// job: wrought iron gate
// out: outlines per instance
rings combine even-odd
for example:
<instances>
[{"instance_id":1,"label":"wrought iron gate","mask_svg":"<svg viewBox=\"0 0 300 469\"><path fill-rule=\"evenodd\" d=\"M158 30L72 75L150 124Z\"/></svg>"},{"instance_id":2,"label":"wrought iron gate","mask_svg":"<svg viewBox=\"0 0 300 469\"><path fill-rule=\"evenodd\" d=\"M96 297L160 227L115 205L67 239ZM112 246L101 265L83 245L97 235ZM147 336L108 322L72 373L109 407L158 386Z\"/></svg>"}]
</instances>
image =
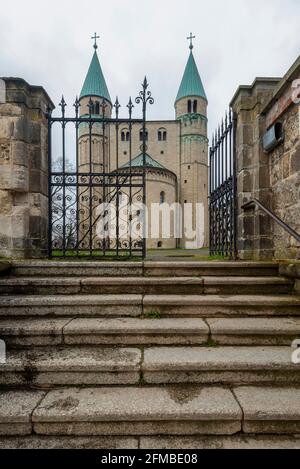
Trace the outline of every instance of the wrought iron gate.
<instances>
[{"instance_id":1,"label":"wrought iron gate","mask_svg":"<svg viewBox=\"0 0 300 469\"><path fill-rule=\"evenodd\" d=\"M76 116L66 117L66 103L63 97L60 103L61 113L60 117L53 117L49 108L48 115L49 206L48 257L85 256L89 257L116 256L146 256L146 218L145 214L146 196L146 173L145 169L147 148L146 141L146 114L147 104L154 104L146 77L135 103L142 106L142 119L132 119L134 105L130 97L127 107L129 116L125 119L119 117L120 104L117 98L114 107L115 117L111 118L111 105L104 99L100 102L89 98L86 113L81 112L81 104L77 97L74 106ZM140 150L143 156L143 168L138 171L131 165L133 148L132 133L134 124L138 124L141 143ZM120 166L119 159L120 140L124 137L128 150L128 164ZM124 135L119 133L122 128L127 128ZM59 132L55 136L54 127Z\"/></svg>"},{"instance_id":2,"label":"wrought iron gate","mask_svg":"<svg viewBox=\"0 0 300 469\"><path fill-rule=\"evenodd\" d=\"M212 139L212 145L210 149L210 193L209 197L210 201L210 251L211 255L217 255L228 256L237 259L236 233L236 200L237 196L236 183L236 148L235 144L236 120L232 110L229 110L228 116L226 113L225 119L219 127Z\"/></svg>"}]
</instances>

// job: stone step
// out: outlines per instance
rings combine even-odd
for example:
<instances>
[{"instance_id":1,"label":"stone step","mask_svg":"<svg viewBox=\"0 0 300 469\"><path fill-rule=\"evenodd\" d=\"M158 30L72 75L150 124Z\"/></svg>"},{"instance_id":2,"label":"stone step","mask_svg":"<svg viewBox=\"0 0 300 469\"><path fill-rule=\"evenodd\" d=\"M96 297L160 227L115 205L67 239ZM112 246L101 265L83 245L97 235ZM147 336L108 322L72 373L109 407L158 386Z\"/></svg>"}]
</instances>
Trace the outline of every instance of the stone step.
<instances>
[{"instance_id":1,"label":"stone step","mask_svg":"<svg viewBox=\"0 0 300 469\"><path fill-rule=\"evenodd\" d=\"M32 419L35 433L39 435L63 435L67 434L80 435L168 435L195 434L230 435L239 432L241 428L242 412L231 391L217 387L201 388L196 387L144 388L139 387L129 388L68 389L50 392L33 412Z\"/></svg>"},{"instance_id":2,"label":"stone step","mask_svg":"<svg viewBox=\"0 0 300 469\"><path fill-rule=\"evenodd\" d=\"M208 318L206 321L210 329L210 338L220 345L283 345L290 346L294 340L300 338L300 318L285 317L277 318L267 317L269 318Z\"/></svg>"},{"instance_id":3,"label":"stone step","mask_svg":"<svg viewBox=\"0 0 300 469\"><path fill-rule=\"evenodd\" d=\"M300 389L284 387L280 388L274 387L252 387L246 386L235 389L234 393L243 410L244 417L242 425L244 433L251 434L300 434Z\"/></svg>"},{"instance_id":4,"label":"stone step","mask_svg":"<svg viewBox=\"0 0 300 469\"><path fill-rule=\"evenodd\" d=\"M236 316L240 317L255 316L300 316L300 296L287 295L164 295L73 295L52 295L4 296L0 297L0 317L24 316L29 317L41 316L104 317L108 316L117 317L127 316L136 317L143 315L174 317L201 317L205 318L212 317Z\"/></svg>"},{"instance_id":5,"label":"stone step","mask_svg":"<svg viewBox=\"0 0 300 469\"><path fill-rule=\"evenodd\" d=\"M277 318L268 317L256 318L209 318L205 319L195 318L163 318L159 319L139 318L59 318L38 317L34 318L15 318L9 319L0 319L0 338L5 341L8 348L32 347L62 345L133 345L137 346L148 345L194 345L207 344L209 341L218 345L290 346L293 341L300 337L300 318L287 317Z\"/></svg>"},{"instance_id":6,"label":"stone step","mask_svg":"<svg viewBox=\"0 0 300 469\"><path fill-rule=\"evenodd\" d=\"M109 316L116 317L136 317L142 315L142 295L61 295L56 297L55 295L32 295L25 296L17 295L15 296L4 296L0 297L0 317L24 316L28 317L43 316L70 316L74 318L74 316L87 317L93 316L105 317Z\"/></svg>"},{"instance_id":7,"label":"stone step","mask_svg":"<svg viewBox=\"0 0 300 469\"><path fill-rule=\"evenodd\" d=\"M147 449L181 449L222 448L265 447L276 448L299 447L300 421L300 389L292 387L236 387L231 390L220 387L186 386L172 387L132 387L64 388L51 391L0 391L0 420L1 448L10 447L24 447L24 442L29 441L28 447L57 447L58 443L72 447L77 441L77 447L120 448L135 448L138 440L140 447Z\"/></svg>"},{"instance_id":8,"label":"stone step","mask_svg":"<svg viewBox=\"0 0 300 469\"><path fill-rule=\"evenodd\" d=\"M140 380L140 373L141 351L137 348L112 348L86 347L68 348L58 346L51 348L43 347L39 349L27 350L8 350L6 364L1 365L0 386L32 386L46 388L56 386L83 385L112 385L137 384Z\"/></svg>"},{"instance_id":9,"label":"stone step","mask_svg":"<svg viewBox=\"0 0 300 469\"><path fill-rule=\"evenodd\" d=\"M178 437L174 436L156 436L141 437L139 440L139 448L143 449L154 450L162 449L163 450L225 450L261 450L300 449L300 435L260 435L238 434L233 436L182 436ZM26 444L33 448L43 447L34 438L27 443L21 443L22 447L26 448ZM9 438L3 439L2 447L0 441L0 448L11 448L13 444ZM48 446L53 447L54 442L50 441ZM17 445L19 445L19 440L17 439ZM94 444L91 440L90 445ZM57 447L59 447L57 442ZM74 447L76 447L74 442Z\"/></svg>"},{"instance_id":10,"label":"stone step","mask_svg":"<svg viewBox=\"0 0 300 469\"><path fill-rule=\"evenodd\" d=\"M143 381L148 384L170 384L187 383L236 385L245 384L300 384L300 365L292 364L292 347L237 347L217 347L213 348L203 347L153 347L145 349L142 365Z\"/></svg>"},{"instance_id":11,"label":"stone step","mask_svg":"<svg viewBox=\"0 0 300 469\"><path fill-rule=\"evenodd\" d=\"M293 280L277 277L161 277L95 277L89 278L73 277L13 277L11 278L0 278L0 294L24 294L28 295L39 294L107 294L184 294L193 294L198 295L203 293L208 294L282 294L292 292L294 285Z\"/></svg>"},{"instance_id":12,"label":"stone step","mask_svg":"<svg viewBox=\"0 0 300 469\"><path fill-rule=\"evenodd\" d=\"M180 436L110 436L56 436L48 435L2 436L0 440L0 449L93 449L97 450L102 449L137 449L156 450L160 449L167 450L174 450L231 449L240 450L244 449L253 450L300 449L300 435L260 435L238 434L237 435L227 436L218 435Z\"/></svg>"},{"instance_id":13,"label":"stone step","mask_svg":"<svg viewBox=\"0 0 300 469\"><path fill-rule=\"evenodd\" d=\"M237 294L239 295L244 293L247 294L281 294L293 292L295 282L290 279L288 279L281 277L254 277L256 276L248 277L226 277L203 277L204 294Z\"/></svg>"},{"instance_id":14,"label":"stone step","mask_svg":"<svg viewBox=\"0 0 300 469\"><path fill-rule=\"evenodd\" d=\"M157 345L199 345L207 342L209 337L209 327L202 319L190 318L152 319L130 318L118 318L114 319L104 318L81 318L77 319L67 318L42 318L20 319L16 318L8 319L0 319L0 336L6 343L8 347L27 347L68 344L75 345Z\"/></svg>"},{"instance_id":15,"label":"stone step","mask_svg":"<svg viewBox=\"0 0 300 469\"><path fill-rule=\"evenodd\" d=\"M144 262L144 276L165 276L170 277L177 276L181 277L188 276L195 277L212 276L227 276L271 276L276 277L279 273L279 264L274 262L254 262L236 261L232 262L228 261L224 262L213 261L207 262L154 262Z\"/></svg>"},{"instance_id":16,"label":"stone step","mask_svg":"<svg viewBox=\"0 0 300 469\"><path fill-rule=\"evenodd\" d=\"M11 274L18 276L34 276L47 277L51 276L64 277L100 277L104 276L113 277L136 277L140 276L177 277L227 276L278 276L279 272L279 263L271 262L247 262L243 261L233 262L217 262L213 261L209 262L186 262L182 261L174 262L143 262L137 261L119 262L99 261L49 260L32 260L28 261L15 261L12 263Z\"/></svg>"},{"instance_id":17,"label":"stone step","mask_svg":"<svg viewBox=\"0 0 300 469\"><path fill-rule=\"evenodd\" d=\"M179 316L200 317L208 318L211 317L249 317L253 316L257 317L264 316L300 316L300 296L292 295L201 295L162 295L158 296L150 295L146 295L143 300L143 308L144 314L155 313L164 317L175 317Z\"/></svg>"},{"instance_id":18,"label":"stone step","mask_svg":"<svg viewBox=\"0 0 300 469\"><path fill-rule=\"evenodd\" d=\"M128 262L91 261L71 260L66 261L62 260L57 261L51 260L29 260L27 261L16 261L12 263L11 275L16 276L29 276L48 277L52 276L57 277L95 277L99 276L120 277L135 277L143 275L143 262L136 261Z\"/></svg>"},{"instance_id":19,"label":"stone step","mask_svg":"<svg viewBox=\"0 0 300 469\"><path fill-rule=\"evenodd\" d=\"M35 386L43 388L48 388L58 386L94 385L155 384L195 384L210 385L214 384L231 385L254 384L300 384L300 366L292 363L292 347L190 347L172 346L148 347L143 350L136 348L89 346L83 347L67 346L33 348L29 350L8 350L6 365L1 365L0 386Z\"/></svg>"},{"instance_id":20,"label":"stone step","mask_svg":"<svg viewBox=\"0 0 300 469\"><path fill-rule=\"evenodd\" d=\"M29 295L38 294L81 294L143 294L184 294L187 292L190 294L203 294L204 285L203 279L195 277L175 278L169 278L165 277L159 278L131 277L94 277L90 278L72 277L50 277L46 278L36 277L15 277L11 278L0 278L0 294L25 294ZM292 282L277 278L274 283L282 292L286 292L287 285Z\"/></svg>"}]
</instances>

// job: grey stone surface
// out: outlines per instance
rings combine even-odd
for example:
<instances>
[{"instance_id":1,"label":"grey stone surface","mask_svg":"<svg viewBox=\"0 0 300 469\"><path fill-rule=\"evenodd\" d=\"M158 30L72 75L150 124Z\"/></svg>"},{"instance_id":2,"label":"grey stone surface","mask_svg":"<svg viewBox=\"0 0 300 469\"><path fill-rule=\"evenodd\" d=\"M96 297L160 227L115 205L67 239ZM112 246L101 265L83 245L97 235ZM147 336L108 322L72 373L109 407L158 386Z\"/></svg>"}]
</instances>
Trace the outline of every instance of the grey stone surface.
<instances>
[{"instance_id":1,"label":"grey stone surface","mask_svg":"<svg viewBox=\"0 0 300 469\"><path fill-rule=\"evenodd\" d=\"M291 347L223 347L217 348L197 347L163 347L157 348L153 347L145 350L142 368L144 381L149 384L181 384L186 383L234 385L251 384L300 384L300 366L293 365L291 361Z\"/></svg>"},{"instance_id":2,"label":"grey stone surface","mask_svg":"<svg viewBox=\"0 0 300 469\"><path fill-rule=\"evenodd\" d=\"M82 281L82 293L135 293L152 294L161 293L165 294L180 293L184 294L187 290L191 293L196 294L201 294L203 291L203 279L196 277L115 277L98 277L94 278L84 278Z\"/></svg>"},{"instance_id":3,"label":"grey stone surface","mask_svg":"<svg viewBox=\"0 0 300 469\"><path fill-rule=\"evenodd\" d=\"M258 334L256 335L274 334L287 335L300 334L300 318L235 318L231 319L225 318L213 318L207 320L209 326L212 334L222 334L226 333L231 334L251 335Z\"/></svg>"},{"instance_id":4,"label":"grey stone surface","mask_svg":"<svg viewBox=\"0 0 300 469\"><path fill-rule=\"evenodd\" d=\"M300 318L294 318L290 317L284 318L270 318L208 318L207 322L210 328L211 334L213 339L220 344L229 345L278 345L291 345L293 340L300 336Z\"/></svg>"},{"instance_id":5,"label":"grey stone surface","mask_svg":"<svg viewBox=\"0 0 300 469\"><path fill-rule=\"evenodd\" d=\"M54 296L37 296L23 296L4 296L0 297L0 316L6 316L9 309L9 315L24 316L44 316L50 314L60 316L74 316L74 314L80 314L86 316L104 316L108 315L115 316L137 316L141 314L142 310L142 295L68 295L70 296L61 295L58 297Z\"/></svg>"},{"instance_id":6,"label":"grey stone surface","mask_svg":"<svg viewBox=\"0 0 300 469\"><path fill-rule=\"evenodd\" d=\"M184 436L178 437L141 437L140 442L140 448L143 449L155 450L157 449L173 450L191 449L189 450L206 449L255 449L259 450L274 449L300 449L300 436L295 435L285 436L260 436L238 435L236 436L224 436L188 437Z\"/></svg>"},{"instance_id":7,"label":"grey stone surface","mask_svg":"<svg viewBox=\"0 0 300 469\"><path fill-rule=\"evenodd\" d=\"M300 296L276 295L179 295L162 295L158 296L150 295L145 295L143 302L144 304L144 312L150 312L155 310L166 316L187 315L191 317L196 316L206 317L237 316L254 316L256 317L261 315L274 316L278 315L283 316L300 315Z\"/></svg>"},{"instance_id":8,"label":"grey stone surface","mask_svg":"<svg viewBox=\"0 0 300 469\"><path fill-rule=\"evenodd\" d=\"M277 420L283 420L300 421L300 389L298 388L243 387L234 388L234 392L243 410L245 421L268 420L276 421Z\"/></svg>"},{"instance_id":9,"label":"grey stone surface","mask_svg":"<svg viewBox=\"0 0 300 469\"><path fill-rule=\"evenodd\" d=\"M218 347L214 348L200 347L153 347L145 350L144 355L143 370L147 371L166 370L164 371L181 370L189 371L214 370L253 370L260 369L269 370L280 369L300 371L300 366L293 365L291 358L291 347Z\"/></svg>"},{"instance_id":10,"label":"grey stone surface","mask_svg":"<svg viewBox=\"0 0 300 469\"><path fill-rule=\"evenodd\" d=\"M271 293L276 294L289 292L293 290L294 283L291 279L287 279L279 277L259 277L255 276L242 277L225 276L221 277L203 277L204 285L204 293L215 294L227 293L229 294L238 293L236 294L246 293L267 294Z\"/></svg>"},{"instance_id":11,"label":"grey stone surface","mask_svg":"<svg viewBox=\"0 0 300 469\"><path fill-rule=\"evenodd\" d=\"M181 387L171 388L124 388L113 388L67 389L49 392L46 398L33 414L34 427L37 433L48 433L67 432L71 434L78 432L85 434L86 432L114 434L118 431L122 434L140 434L143 430L146 434L161 433L179 434L183 431L201 433L217 434L221 431L225 434L239 432L241 417L241 411L231 392L221 388Z\"/></svg>"},{"instance_id":12,"label":"grey stone surface","mask_svg":"<svg viewBox=\"0 0 300 469\"><path fill-rule=\"evenodd\" d=\"M31 417L32 413L45 395L45 393L41 391L29 391L24 390L20 391L0 391L0 435L24 435L32 433Z\"/></svg>"},{"instance_id":13,"label":"grey stone surface","mask_svg":"<svg viewBox=\"0 0 300 469\"><path fill-rule=\"evenodd\" d=\"M61 277L65 276L84 277L88 277L107 276L111 277L116 276L122 277L123 276L138 276L143 274L143 263L138 261L132 262L99 262L95 261L87 262L81 261L80 264L72 260L68 261L19 261L13 263L13 274L20 276L26 276L30 275L41 276L57 276Z\"/></svg>"},{"instance_id":14,"label":"grey stone surface","mask_svg":"<svg viewBox=\"0 0 300 469\"><path fill-rule=\"evenodd\" d=\"M26 366L32 365L36 371L77 371L134 371L139 370L139 365L141 358L141 353L139 349L131 348L103 348L93 347L75 348L71 347L65 348L61 347L51 348L44 347L39 349L25 351L19 350L12 350L7 353L7 363L2 368L2 372L7 371L21 370Z\"/></svg>"},{"instance_id":15,"label":"grey stone surface","mask_svg":"<svg viewBox=\"0 0 300 469\"><path fill-rule=\"evenodd\" d=\"M226 276L230 275L234 276L253 275L259 276L266 275L276 276L278 273L278 264L270 262L193 262L195 261L187 262L178 261L180 262L160 262L146 261L144 264L144 271L146 276L177 276L181 277L186 275L191 276Z\"/></svg>"},{"instance_id":16,"label":"grey stone surface","mask_svg":"<svg viewBox=\"0 0 300 469\"><path fill-rule=\"evenodd\" d=\"M81 348L74 348L70 347L66 348L59 347L53 348L43 347L32 350L9 350L7 353L7 360L6 364L1 366L0 383L5 386L12 385L33 384L42 386L65 385L79 385L83 384L87 385L106 384L136 384L139 380L139 374L141 355L140 349L103 348L93 348L89 347Z\"/></svg>"},{"instance_id":17,"label":"grey stone surface","mask_svg":"<svg viewBox=\"0 0 300 469\"><path fill-rule=\"evenodd\" d=\"M149 319L127 318L105 319L95 318L97 319L75 319L68 324L64 329L64 334L66 343L76 339L76 337L88 336L93 342L97 340L97 336L107 336L113 335L120 337L121 341L128 339L128 336L163 336L170 335L170 340L174 339L174 335L198 335L203 341L207 340L209 330L207 325L203 320L199 319Z\"/></svg>"},{"instance_id":18,"label":"grey stone surface","mask_svg":"<svg viewBox=\"0 0 300 469\"><path fill-rule=\"evenodd\" d=\"M138 438L122 437L115 436L107 437L94 437L90 436L84 437L67 437L61 436L57 437L32 435L28 437L2 437L0 440L0 449L97 449L95 450L104 449L138 449Z\"/></svg>"},{"instance_id":19,"label":"grey stone surface","mask_svg":"<svg viewBox=\"0 0 300 469\"><path fill-rule=\"evenodd\" d=\"M43 294L54 293L59 294L74 293L72 294L80 293L81 286L80 279L72 278L42 278L40 277L36 278L32 277L26 278L11 277L13 278L0 278L0 293L15 294L22 293L27 294L36 294L34 293Z\"/></svg>"},{"instance_id":20,"label":"grey stone surface","mask_svg":"<svg viewBox=\"0 0 300 469\"><path fill-rule=\"evenodd\" d=\"M70 318L57 318L53 319L49 318L31 319L22 319L0 319L0 337L10 345L29 345L61 344L63 340L63 336L62 331L64 326L70 322Z\"/></svg>"},{"instance_id":21,"label":"grey stone surface","mask_svg":"<svg viewBox=\"0 0 300 469\"><path fill-rule=\"evenodd\" d=\"M31 336L48 335L46 334L55 335L62 335L62 329L70 322L70 318L42 318L38 319L0 319L0 336Z\"/></svg>"}]
</instances>

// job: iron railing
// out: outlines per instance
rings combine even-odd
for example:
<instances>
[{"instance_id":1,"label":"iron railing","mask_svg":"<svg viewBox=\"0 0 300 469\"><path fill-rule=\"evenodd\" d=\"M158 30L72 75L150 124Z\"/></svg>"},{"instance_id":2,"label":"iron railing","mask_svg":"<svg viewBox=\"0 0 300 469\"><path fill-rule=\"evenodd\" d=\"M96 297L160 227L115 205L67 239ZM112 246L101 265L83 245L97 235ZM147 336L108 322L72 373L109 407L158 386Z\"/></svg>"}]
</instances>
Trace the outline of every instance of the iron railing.
<instances>
[{"instance_id":1,"label":"iron railing","mask_svg":"<svg viewBox=\"0 0 300 469\"><path fill-rule=\"evenodd\" d=\"M298 233L287 224L274 213L258 200L255 198L243 205L242 208L244 210L254 210L256 206L269 216L269 217L279 225L298 242L300 243L300 234Z\"/></svg>"},{"instance_id":2,"label":"iron railing","mask_svg":"<svg viewBox=\"0 0 300 469\"><path fill-rule=\"evenodd\" d=\"M210 255L217 255L226 256L237 259L236 228L237 225L236 208L237 184L236 179L236 147L235 143L236 121L235 115L230 109L212 139L212 145L210 149L210 173L209 182L210 186L209 195L210 223Z\"/></svg>"},{"instance_id":3,"label":"iron railing","mask_svg":"<svg viewBox=\"0 0 300 469\"><path fill-rule=\"evenodd\" d=\"M132 119L133 104L130 97L127 107L128 119L120 118L119 113L120 105L117 98L114 106L115 118L108 116L107 110L108 104L104 99L97 103L100 112L95 115L95 103L90 96L86 113L80 111L81 104L77 97L74 106L76 115L71 117L66 115L66 103L63 97L60 103L61 113L60 117L53 117L49 107L48 112L48 141L49 197L48 257L86 256L91 257L134 255L146 256L146 216L143 209L146 205L146 116L147 104L153 104L154 101L148 88L148 83L146 77L142 84L142 89L135 100L136 104L142 104L142 119ZM138 170L132 167L133 152L132 133L134 124L139 124L142 134L140 150L143 156L143 167ZM128 150L126 169L120 162L120 131L125 126L130 136L126 139ZM67 146L70 132L75 143L71 151ZM113 219L108 219L108 206L114 206ZM55 125L59 128L60 136L53 138L53 129ZM112 132L115 132L113 150L111 145ZM68 163L71 155L72 167ZM140 210L134 209L137 205L141 206Z\"/></svg>"}]
</instances>

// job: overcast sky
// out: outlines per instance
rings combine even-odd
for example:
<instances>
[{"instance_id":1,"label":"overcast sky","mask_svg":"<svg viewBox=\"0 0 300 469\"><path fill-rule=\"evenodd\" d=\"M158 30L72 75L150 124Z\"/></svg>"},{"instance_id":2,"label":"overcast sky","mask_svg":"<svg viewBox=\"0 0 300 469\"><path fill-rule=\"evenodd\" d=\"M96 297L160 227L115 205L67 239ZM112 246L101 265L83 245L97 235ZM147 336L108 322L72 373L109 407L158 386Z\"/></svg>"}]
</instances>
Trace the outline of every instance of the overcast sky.
<instances>
[{"instance_id":1,"label":"overcast sky","mask_svg":"<svg viewBox=\"0 0 300 469\"><path fill-rule=\"evenodd\" d=\"M300 0L92 0L52 0L48 2L40 0L0 0L0 39L1 43L0 76L22 77L31 84L43 85L56 105L63 92L68 104L72 104L82 85L93 53L91 37L96 30L100 37L98 53L112 99L118 94L122 104L126 105L129 95L136 96L143 76L147 75L156 102L149 113L150 118L172 119L174 115L174 102L188 56L188 42L186 38L191 31L197 36L194 45L194 53L209 101L210 130L216 125L239 84L250 84L256 76L282 76L292 64L300 53Z\"/></svg>"}]
</instances>

